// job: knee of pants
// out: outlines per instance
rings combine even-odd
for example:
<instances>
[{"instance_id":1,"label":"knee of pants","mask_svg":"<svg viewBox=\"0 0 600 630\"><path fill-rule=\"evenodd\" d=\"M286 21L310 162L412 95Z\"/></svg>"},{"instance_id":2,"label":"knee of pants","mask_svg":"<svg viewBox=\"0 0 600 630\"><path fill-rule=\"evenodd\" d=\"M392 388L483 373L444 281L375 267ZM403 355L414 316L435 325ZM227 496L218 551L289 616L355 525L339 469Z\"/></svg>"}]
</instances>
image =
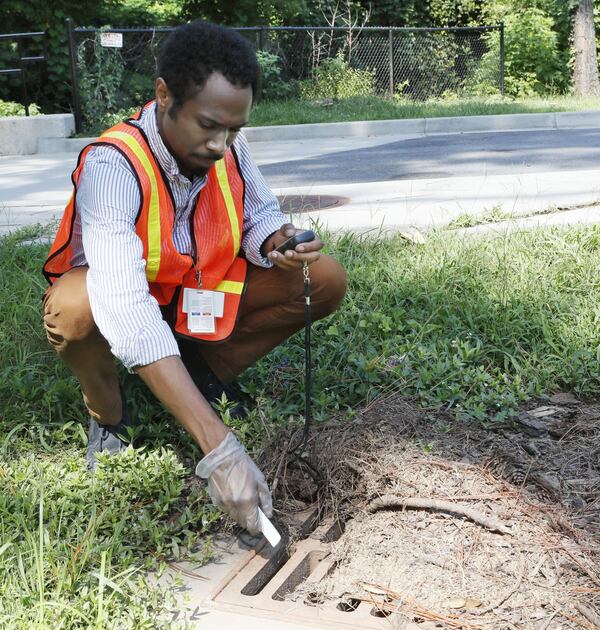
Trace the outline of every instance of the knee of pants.
<instances>
[{"instance_id":1,"label":"knee of pants","mask_svg":"<svg viewBox=\"0 0 600 630\"><path fill-rule=\"evenodd\" d=\"M326 255L321 255L319 260L309 267L310 272L312 295L311 301L315 318L324 317L334 312L340 305L345 295L347 288L347 275L343 266L335 259Z\"/></svg>"},{"instance_id":2,"label":"knee of pants","mask_svg":"<svg viewBox=\"0 0 600 630\"><path fill-rule=\"evenodd\" d=\"M44 300L44 325L49 343L58 351L64 350L69 343L86 340L95 337L98 333L92 314L85 281L87 269L79 268L71 271L60 278L49 288Z\"/></svg>"}]
</instances>

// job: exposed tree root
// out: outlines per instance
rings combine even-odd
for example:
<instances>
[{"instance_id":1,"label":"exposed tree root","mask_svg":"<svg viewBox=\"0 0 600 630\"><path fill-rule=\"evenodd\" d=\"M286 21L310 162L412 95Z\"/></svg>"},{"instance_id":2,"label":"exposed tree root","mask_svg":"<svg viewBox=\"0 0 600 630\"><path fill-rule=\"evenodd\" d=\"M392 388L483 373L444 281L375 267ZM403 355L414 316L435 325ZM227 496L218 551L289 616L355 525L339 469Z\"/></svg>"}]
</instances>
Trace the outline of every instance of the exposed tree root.
<instances>
[{"instance_id":1,"label":"exposed tree root","mask_svg":"<svg viewBox=\"0 0 600 630\"><path fill-rule=\"evenodd\" d=\"M450 513L462 516L492 531L508 535L512 535L512 531L498 520L494 518L486 516L480 512L470 507L448 501L415 497L400 497L393 495L384 495L372 501L367 506L367 512L372 513L380 510L393 509L426 509Z\"/></svg>"}]
</instances>

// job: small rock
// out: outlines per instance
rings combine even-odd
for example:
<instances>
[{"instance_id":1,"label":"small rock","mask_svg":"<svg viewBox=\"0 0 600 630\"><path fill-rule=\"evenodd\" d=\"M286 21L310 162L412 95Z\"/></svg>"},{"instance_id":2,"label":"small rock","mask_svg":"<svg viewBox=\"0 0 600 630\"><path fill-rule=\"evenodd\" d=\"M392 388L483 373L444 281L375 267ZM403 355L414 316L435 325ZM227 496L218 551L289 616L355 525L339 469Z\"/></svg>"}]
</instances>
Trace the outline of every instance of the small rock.
<instances>
[{"instance_id":1,"label":"small rock","mask_svg":"<svg viewBox=\"0 0 600 630\"><path fill-rule=\"evenodd\" d=\"M466 603L466 599L464 598L457 597L450 599L447 603L447 607L453 609L461 609L465 607Z\"/></svg>"},{"instance_id":2,"label":"small rock","mask_svg":"<svg viewBox=\"0 0 600 630\"><path fill-rule=\"evenodd\" d=\"M547 434L547 427L545 422L531 415L527 412L523 412L518 415L517 421L522 426L525 433L533 437L536 437Z\"/></svg>"},{"instance_id":3,"label":"small rock","mask_svg":"<svg viewBox=\"0 0 600 630\"><path fill-rule=\"evenodd\" d=\"M468 598L465 600L465 604L464 608L467 610L471 610L476 609L482 606L482 601L478 599L474 598Z\"/></svg>"},{"instance_id":4,"label":"small rock","mask_svg":"<svg viewBox=\"0 0 600 630\"><path fill-rule=\"evenodd\" d=\"M568 392L560 392L550 396L549 401L554 404L564 405L579 404L580 402L574 395Z\"/></svg>"},{"instance_id":5,"label":"small rock","mask_svg":"<svg viewBox=\"0 0 600 630\"><path fill-rule=\"evenodd\" d=\"M542 406L535 409L529 410L528 414L537 418L542 418L553 415L560 411L557 407L546 406Z\"/></svg>"}]
</instances>

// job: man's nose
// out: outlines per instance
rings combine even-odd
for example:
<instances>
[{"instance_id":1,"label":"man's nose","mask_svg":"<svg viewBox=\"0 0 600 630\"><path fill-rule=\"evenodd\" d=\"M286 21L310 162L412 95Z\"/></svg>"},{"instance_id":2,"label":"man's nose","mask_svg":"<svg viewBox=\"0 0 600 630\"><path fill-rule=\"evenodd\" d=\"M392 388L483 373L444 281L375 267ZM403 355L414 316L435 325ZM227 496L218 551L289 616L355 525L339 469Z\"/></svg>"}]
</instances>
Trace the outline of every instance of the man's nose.
<instances>
[{"instance_id":1,"label":"man's nose","mask_svg":"<svg viewBox=\"0 0 600 630\"><path fill-rule=\"evenodd\" d=\"M212 134L207 143L207 149L211 152L219 155L223 155L227 147L227 130L223 129Z\"/></svg>"}]
</instances>

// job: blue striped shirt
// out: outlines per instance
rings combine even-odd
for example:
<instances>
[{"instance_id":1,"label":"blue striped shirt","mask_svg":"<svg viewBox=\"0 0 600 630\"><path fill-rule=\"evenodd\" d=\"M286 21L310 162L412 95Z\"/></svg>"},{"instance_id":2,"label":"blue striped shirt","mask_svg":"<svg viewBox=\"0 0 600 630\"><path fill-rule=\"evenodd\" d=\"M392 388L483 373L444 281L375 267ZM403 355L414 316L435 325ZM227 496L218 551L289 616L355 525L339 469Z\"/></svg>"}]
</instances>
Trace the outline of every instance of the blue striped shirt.
<instances>
[{"instance_id":1,"label":"blue striped shirt","mask_svg":"<svg viewBox=\"0 0 600 630\"><path fill-rule=\"evenodd\" d=\"M77 210L72 239L74 254L72 265L88 265L87 288L93 317L101 333L107 340L114 355L130 370L180 353L173 333L162 317L157 301L151 296L146 278L142 244L135 231L135 218L140 205L140 194L136 178L127 160L113 147L97 147L89 151L80 177L76 199ZM260 248L265 239L288 221L250 155L245 137L240 133L234 142L246 186L242 241L241 246L249 262L263 268L272 264L260 254ZM154 105L145 110L138 124L147 135L150 147L164 171L172 192L175 205L174 242L180 253L193 254L189 219L200 192L206 183L206 177L196 177L191 181L181 174L175 160L164 144L159 134Z\"/></svg>"}]
</instances>

